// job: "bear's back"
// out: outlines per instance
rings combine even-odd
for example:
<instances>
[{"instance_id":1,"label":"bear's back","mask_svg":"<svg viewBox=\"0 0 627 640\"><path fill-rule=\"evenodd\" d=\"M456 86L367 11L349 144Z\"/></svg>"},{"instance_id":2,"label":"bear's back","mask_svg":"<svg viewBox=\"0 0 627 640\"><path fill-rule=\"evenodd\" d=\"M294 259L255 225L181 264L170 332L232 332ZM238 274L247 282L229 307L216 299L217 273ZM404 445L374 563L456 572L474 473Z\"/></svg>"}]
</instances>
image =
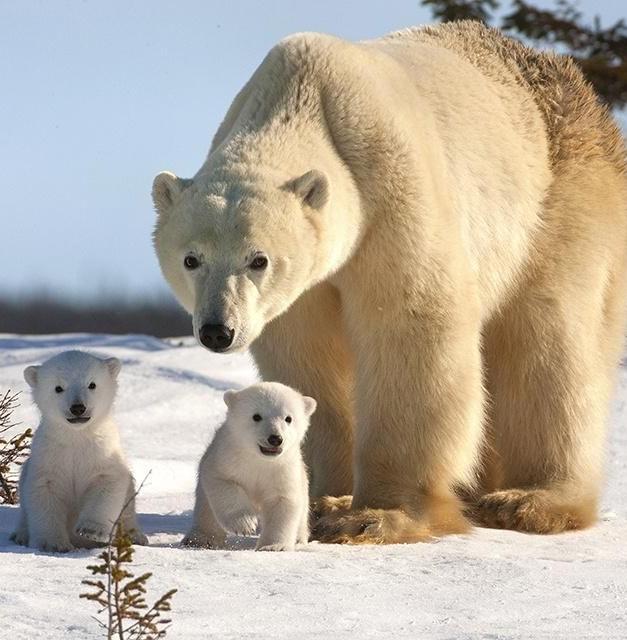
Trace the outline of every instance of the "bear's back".
<instances>
[{"instance_id":1,"label":"bear's back","mask_svg":"<svg viewBox=\"0 0 627 640\"><path fill-rule=\"evenodd\" d=\"M445 48L461 56L493 81L506 85L514 83L529 92L542 114L548 138L551 164L555 170L564 161L572 161L574 157L583 164L595 158L604 157L621 171L626 171L625 149L622 135L606 107L601 104L593 88L571 58L550 52L537 51L503 35L500 31L475 21L461 21L432 26L409 28L385 36L382 41L428 43Z\"/></svg>"}]
</instances>

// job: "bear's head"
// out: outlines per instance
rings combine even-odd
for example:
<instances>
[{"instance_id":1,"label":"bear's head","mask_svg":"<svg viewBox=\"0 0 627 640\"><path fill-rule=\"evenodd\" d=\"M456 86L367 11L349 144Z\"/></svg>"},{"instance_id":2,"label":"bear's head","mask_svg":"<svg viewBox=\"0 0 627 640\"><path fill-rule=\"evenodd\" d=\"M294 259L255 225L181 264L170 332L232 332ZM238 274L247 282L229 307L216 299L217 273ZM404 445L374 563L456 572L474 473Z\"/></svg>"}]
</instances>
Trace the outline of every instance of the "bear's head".
<instances>
[{"instance_id":1,"label":"bear's head","mask_svg":"<svg viewBox=\"0 0 627 640\"><path fill-rule=\"evenodd\" d=\"M300 446L308 427L310 417L316 409L316 402L313 398L302 395L294 389L276 382L267 382L250 386L240 391L227 391L223 397L228 408L227 425L243 448L269 459L276 458Z\"/></svg>"},{"instance_id":2,"label":"bear's head","mask_svg":"<svg viewBox=\"0 0 627 640\"><path fill-rule=\"evenodd\" d=\"M335 271L344 263L355 241L354 225L334 220L331 211L341 210L344 202L333 195L330 181L326 173L313 169L290 179L282 172L230 165L198 175L192 180L184 180L168 172L160 173L153 182L153 198L158 215L154 236L155 247L162 271L179 301L192 316L195 337L207 348L219 352L244 350L257 337L267 323L286 310L303 292Z\"/></svg>"},{"instance_id":3,"label":"bear's head","mask_svg":"<svg viewBox=\"0 0 627 640\"><path fill-rule=\"evenodd\" d=\"M24 371L24 378L32 389L33 399L40 410L45 424L77 428L95 425L110 413L117 389L117 378L122 364L116 357L103 359L81 351L66 351L55 356L38 366L29 366Z\"/></svg>"}]
</instances>

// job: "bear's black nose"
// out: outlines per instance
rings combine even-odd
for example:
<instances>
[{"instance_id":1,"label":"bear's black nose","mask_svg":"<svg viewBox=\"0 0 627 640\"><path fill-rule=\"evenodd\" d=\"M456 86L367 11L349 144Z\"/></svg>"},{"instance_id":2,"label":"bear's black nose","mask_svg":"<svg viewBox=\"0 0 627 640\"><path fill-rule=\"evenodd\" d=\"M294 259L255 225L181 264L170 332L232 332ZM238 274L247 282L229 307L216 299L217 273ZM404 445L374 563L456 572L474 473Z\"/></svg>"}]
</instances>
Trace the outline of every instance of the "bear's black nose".
<instances>
[{"instance_id":1,"label":"bear's black nose","mask_svg":"<svg viewBox=\"0 0 627 640\"><path fill-rule=\"evenodd\" d=\"M267 439L269 444L274 447L277 447L281 445L283 441L283 439L280 435L272 434Z\"/></svg>"},{"instance_id":2,"label":"bear's black nose","mask_svg":"<svg viewBox=\"0 0 627 640\"><path fill-rule=\"evenodd\" d=\"M226 350L232 344L234 333L234 329L228 329L225 325L213 324L205 324L200 328L199 337L202 344L207 348L213 351L218 352Z\"/></svg>"},{"instance_id":3,"label":"bear's black nose","mask_svg":"<svg viewBox=\"0 0 627 640\"><path fill-rule=\"evenodd\" d=\"M85 413L86 409L86 408L83 404L79 403L76 403L71 405L70 409L71 413L75 416L81 416Z\"/></svg>"}]
</instances>

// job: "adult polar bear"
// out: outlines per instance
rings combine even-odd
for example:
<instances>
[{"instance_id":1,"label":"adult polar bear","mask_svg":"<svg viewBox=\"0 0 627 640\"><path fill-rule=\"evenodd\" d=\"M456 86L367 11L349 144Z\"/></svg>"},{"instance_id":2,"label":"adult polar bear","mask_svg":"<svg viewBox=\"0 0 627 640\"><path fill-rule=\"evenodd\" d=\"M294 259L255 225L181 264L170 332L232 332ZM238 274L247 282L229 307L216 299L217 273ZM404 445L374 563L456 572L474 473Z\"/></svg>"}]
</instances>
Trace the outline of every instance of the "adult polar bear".
<instances>
[{"instance_id":1,"label":"adult polar bear","mask_svg":"<svg viewBox=\"0 0 627 640\"><path fill-rule=\"evenodd\" d=\"M374 41L352 43L316 33L292 36L274 47L232 104L216 134L207 160L193 179L183 180L166 171L155 178L153 194L158 212L155 243L162 270L182 304L192 313L196 337L215 352L251 348L264 378L293 386L319 400L306 445L313 496L353 494L353 500L322 498L316 535L326 542L408 542L467 529L458 489L474 500L473 517L485 525L547 533L586 526L594 521L601 482L605 415L622 340L626 261L627 184L622 136L570 60L534 51L474 22L406 30Z\"/></svg>"}]
</instances>

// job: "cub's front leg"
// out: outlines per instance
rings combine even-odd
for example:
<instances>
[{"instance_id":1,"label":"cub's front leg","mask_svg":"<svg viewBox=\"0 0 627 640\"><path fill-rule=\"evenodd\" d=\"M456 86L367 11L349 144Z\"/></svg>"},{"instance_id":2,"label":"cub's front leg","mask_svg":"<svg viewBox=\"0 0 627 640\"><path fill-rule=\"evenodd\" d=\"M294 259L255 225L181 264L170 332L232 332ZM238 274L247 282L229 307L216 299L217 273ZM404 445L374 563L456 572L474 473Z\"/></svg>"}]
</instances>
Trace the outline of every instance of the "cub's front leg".
<instances>
[{"instance_id":1,"label":"cub's front leg","mask_svg":"<svg viewBox=\"0 0 627 640\"><path fill-rule=\"evenodd\" d=\"M202 485L200 477L197 484L192 526L181 542L183 546L207 548L220 548L224 546L226 539L226 532L220 525L213 513L208 498Z\"/></svg>"},{"instance_id":2,"label":"cub's front leg","mask_svg":"<svg viewBox=\"0 0 627 640\"><path fill-rule=\"evenodd\" d=\"M257 514L244 489L233 481L208 476L202 479L202 487L208 500L211 511L222 528L237 535L251 535L255 533L257 528Z\"/></svg>"},{"instance_id":3,"label":"cub's front leg","mask_svg":"<svg viewBox=\"0 0 627 640\"><path fill-rule=\"evenodd\" d=\"M19 545L28 546L29 540L28 523L28 519L26 501L24 497L26 489L25 488L26 484L27 472L29 460L26 460L22 467L19 483L19 493L22 498L19 510L20 510L18 524L14 532L10 535L10 539Z\"/></svg>"},{"instance_id":4,"label":"cub's front leg","mask_svg":"<svg viewBox=\"0 0 627 640\"><path fill-rule=\"evenodd\" d=\"M289 551L294 550L298 534L302 534L303 518L303 506L302 501L284 497L270 499L263 503L261 512L262 526L261 534L256 547L257 551Z\"/></svg>"},{"instance_id":5,"label":"cub's front leg","mask_svg":"<svg viewBox=\"0 0 627 640\"><path fill-rule=\"evenodd\" d=\"M309 540L310 529L309 525L310 519L309 490L307 473L304 469L302 473L303 485L301 492L302 501L298 533L297 534L297 544L307 544Z\"/></svg>"},{"instance_id":6,"label":"cub's front leg","mask_svg":"<svg viewBox=\"0 0 627 640\"><path fill-rule=\"evenodd\" d=\"M133 482L129 471L125 470L114 474L100 474L93 479L82 500L82 507L74 529L74 534L84 539L98 543L107 543L113 526L125 505L127 498L129 485Z\"/></svg>"},{"instance_id":7,"label":"cub's front leg","mask_svg":"<svg viewBox=\"0 0 627 640\"><path fill-rule=\"evenodd\" d=\"M28 505L28 545L47 552L68 552L75 548L71 541L67 525L69 515L68 500L60 487L51 480L41 480L29 486L24 497Z\"/></svg>"}]
</instances>

